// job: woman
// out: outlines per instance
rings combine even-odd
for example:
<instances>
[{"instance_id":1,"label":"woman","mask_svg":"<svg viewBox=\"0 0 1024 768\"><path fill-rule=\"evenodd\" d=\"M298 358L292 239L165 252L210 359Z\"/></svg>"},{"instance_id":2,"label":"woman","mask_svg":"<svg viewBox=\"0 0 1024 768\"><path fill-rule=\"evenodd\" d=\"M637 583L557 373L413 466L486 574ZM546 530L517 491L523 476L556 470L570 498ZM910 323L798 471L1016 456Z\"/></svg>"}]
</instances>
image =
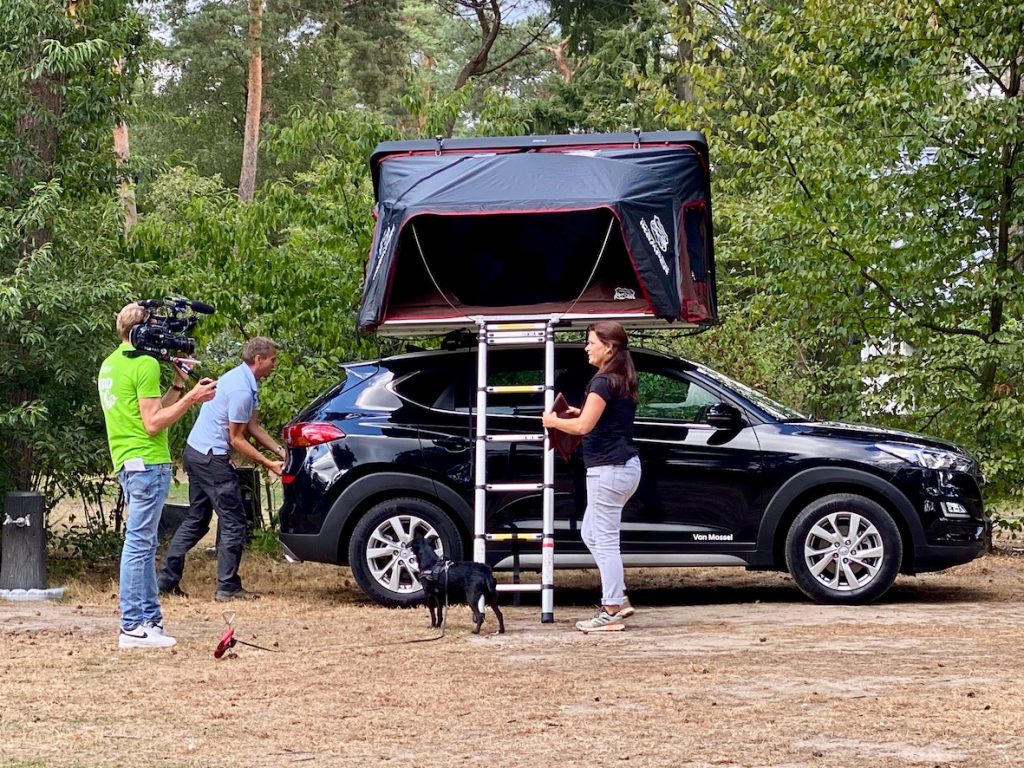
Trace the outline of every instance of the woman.
<instances>
[{"instance_id":1,"label":"woman","mask_svg":"<svg viewBox=\"0 0 1024 768\"><path fill-rule=\"evenodd\" d=\"M629 351L626 332L620 323L602 320L589 327L586 349L589 363L599 369L588 385L582 409L571 408L560 417L551 412L543 414L544 427L583 436L582 447L586 469L587 503L581 534L599 569L602 583L601 607L595 617L576 624L577 629L586 632L624 629L623 620L635 612L625 596L624 574L620 548L620 526L623 507L638 487L641 472L637 449L633 439L633 425L636 407L637 377Z\"/></svg>"}]
</instances>

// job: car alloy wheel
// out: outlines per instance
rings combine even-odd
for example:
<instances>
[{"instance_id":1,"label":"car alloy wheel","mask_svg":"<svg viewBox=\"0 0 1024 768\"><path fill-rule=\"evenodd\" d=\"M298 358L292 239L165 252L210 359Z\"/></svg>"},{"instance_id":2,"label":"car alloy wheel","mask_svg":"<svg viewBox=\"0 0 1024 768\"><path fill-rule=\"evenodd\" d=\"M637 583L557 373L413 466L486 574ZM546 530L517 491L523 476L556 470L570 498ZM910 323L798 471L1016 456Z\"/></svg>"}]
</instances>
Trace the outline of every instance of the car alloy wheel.
<instances>
[{"instance_id":1,"label":"car alloy wheel","mask_svg":"<svg viewBox=\"0 0 1024 768\"><path fill-rule=\"evenodd\" d=\"M354 528L349 543L349 561L354 578L362 589L375 601L387 606L404 606L414 604L422 599L422 589L412 562L412 554L408 544L415 535L438 536L439 544L436 548L439 555L458 560L462 558L462 542L450 518L437 504L414 497L400 497L379 502L366 511Z\"/></svg>"},{"instance_id":2,"label":"car alloy wheel","mask_svg":"<svg viewBox=\"0 0 1024 768\"><path fill-rule=\"evenodd\" d=\"M366 550L366 556L371 576L381 585L392 592L401 593L415 592L422 588L412 564L412 552L409 545L415 534L419 534L426 538L438 535L436 530L424 520L411 514L398 514L384 520L371 531L369 546ZM443 551L439 551L438 555L443 555Z\"/></svg>"},{"instance_id":3,"label":"car alloy wheel","mask_svg":"<svg viewBox=\"0 0 1024 768\"><path fill-rule=\"evenodd\" d=\"M876 599L890 587L898 574L902 559L902 539L892 515L875 501L856 494L833 494L811 502L797 516L789 530L785 545L787 566L799 588L816 602L840 604L864 604Z\"/></svg>"},{"instance_id":4,"label":"car alloy wheel","mask_svg":"<svg viewBox=\"0 0 1024 768\"><path fill-rule=\"evenodd\" d=\"M884 560L885 548L881 535L869 519L854 512L838 512L826 515L814 524L805 537L803 554L808 571L827 588L840 591L850 591L866 587L876 578Z\"/></svg>"}]
</instances>

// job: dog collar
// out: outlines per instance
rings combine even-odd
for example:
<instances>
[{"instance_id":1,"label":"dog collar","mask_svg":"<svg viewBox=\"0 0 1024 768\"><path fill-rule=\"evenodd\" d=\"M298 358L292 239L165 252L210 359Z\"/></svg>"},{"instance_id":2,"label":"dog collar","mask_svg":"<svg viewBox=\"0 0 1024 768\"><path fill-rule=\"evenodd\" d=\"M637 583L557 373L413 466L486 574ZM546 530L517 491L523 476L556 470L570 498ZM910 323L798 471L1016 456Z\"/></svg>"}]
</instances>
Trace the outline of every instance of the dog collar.
<instances>
[{"instance_id":1,"label":"dog collar","mask_svg":"<svg viewBox=\"0 0 1024 768\"><path fill-rule=\"evenodd\" d=\"M444 559L439 561L429 569L425 571L421 571L419 576L420 580L436 581L449 569L453 562L452 560Z\"/></svg>"}]
</instances>

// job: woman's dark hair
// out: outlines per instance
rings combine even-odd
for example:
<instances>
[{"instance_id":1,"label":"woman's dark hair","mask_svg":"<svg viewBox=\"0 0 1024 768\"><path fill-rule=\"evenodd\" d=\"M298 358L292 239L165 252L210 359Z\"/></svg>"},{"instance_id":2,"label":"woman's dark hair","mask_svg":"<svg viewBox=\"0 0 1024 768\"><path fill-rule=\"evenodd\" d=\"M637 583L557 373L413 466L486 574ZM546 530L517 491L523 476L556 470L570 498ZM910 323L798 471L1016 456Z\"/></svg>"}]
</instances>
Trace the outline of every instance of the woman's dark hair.
<instances>
[{"instance_id":1,"label":"woman's dark hair","mask_svg":"<svg viewBox=\"0 0 1024 768\"><path fill-rule=\"evenodd\" d=\"M612 356L599 371L608 376L617 396L636 401L637 397L637 374L628 347L628 337L622 325L613 321L600 321L592 324L589 328L598 338L602 342L612 347Z\"/></svg>"}]
</instances>

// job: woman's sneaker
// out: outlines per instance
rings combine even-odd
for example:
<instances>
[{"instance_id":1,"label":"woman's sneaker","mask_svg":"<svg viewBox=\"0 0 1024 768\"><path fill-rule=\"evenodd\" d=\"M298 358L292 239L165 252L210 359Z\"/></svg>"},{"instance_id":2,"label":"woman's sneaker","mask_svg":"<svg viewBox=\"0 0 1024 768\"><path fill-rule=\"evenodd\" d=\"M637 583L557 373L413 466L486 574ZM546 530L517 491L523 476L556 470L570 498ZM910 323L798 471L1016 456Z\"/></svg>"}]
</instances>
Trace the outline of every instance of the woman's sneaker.
<instances>
[{"instance_id":1,"label":"woman's sneaker","mask_svg":"<svg viewBox=\"0 0 1024 768\"><path fill-rule=\"evenodd\" d=\"M176 645L176 639L163 633L162 627L144 624L130 630L121 629L118 642L119 648L167 648Z\"/></svg>"},{"instance_id":2,"label":"woman's sneaker","mask_svg":"<svg viewBox=\"0 0 1024 768\"><path fill-rule=\"evenodd\" d=\"M624 630L625 626L622 622L621 612L613 615L606 612L602 607L592 619L576 622L576 628L581 631L586 632L609 631L617 631Z\"/></svg>"},{"instance_id":3,"label":"woman's sneaker","mask_svg":"<svg viewBox=\"0 0 1024 768\"><path fill-rule=\"evenodd\" d=\"M616 615L622 619L627 619L635 614L635 610L631 604L628 597L624 596L618 612Z\"/></svg>"}]
</instances>

